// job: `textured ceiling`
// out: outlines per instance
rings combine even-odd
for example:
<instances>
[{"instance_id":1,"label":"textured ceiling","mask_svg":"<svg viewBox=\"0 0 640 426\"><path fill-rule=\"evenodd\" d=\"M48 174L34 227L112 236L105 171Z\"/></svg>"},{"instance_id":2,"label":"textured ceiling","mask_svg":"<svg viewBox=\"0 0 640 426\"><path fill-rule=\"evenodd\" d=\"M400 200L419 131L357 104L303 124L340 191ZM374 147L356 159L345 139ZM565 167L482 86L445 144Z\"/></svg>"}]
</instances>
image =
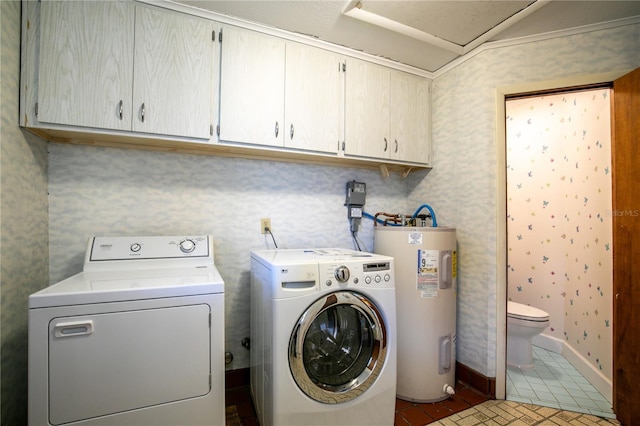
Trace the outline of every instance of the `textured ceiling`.
<instances>
[{"instance_id":1,"label":"textured ceiling","mask_svg":"<svg viewBox=\"0 0 640 426\"><path fill-rule=\"evenodd\" d=\"M359 8L389 19L462 46L467 44L508 18L529 6L534 1L378 1L362 0Z\"/></svg>"},{"instance_id":2,"label":"textured ceiling","mask_svg":"<svg viewBox=\"0 0 640 426\"><path fill-rule=\"evenodd\" d=\"M312 36L326 41L390 59L428 71L434 72L485 42L515 38L568 29L633 17L640 17L640 0L617 0L597 1L593 0L481 1L443 1L421 0L408 1L380 0L176 0L176 2L265 25Z\"/></svg>"}]
</instances>

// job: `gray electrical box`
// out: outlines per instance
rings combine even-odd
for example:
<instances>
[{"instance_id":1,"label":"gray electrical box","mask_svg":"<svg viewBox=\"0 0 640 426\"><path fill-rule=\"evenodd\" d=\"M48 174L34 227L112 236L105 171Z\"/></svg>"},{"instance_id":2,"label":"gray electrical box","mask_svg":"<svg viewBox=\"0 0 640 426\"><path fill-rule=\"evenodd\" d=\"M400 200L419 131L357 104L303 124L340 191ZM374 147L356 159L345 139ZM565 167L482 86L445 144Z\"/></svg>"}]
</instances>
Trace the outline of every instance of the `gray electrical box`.
<instances>
[{"instance_id":1,"label":"gray electrical box","mask_svg":"<svg viewBox=\"0 0 640 426\"><path fill-rule=\"evenodd\" d=\"M365 202L366 194L366 184L362 182L356 182L355 180L347 183L346 199L345 204L347 206L364 206Z\"/></svg>"}]
</instances>

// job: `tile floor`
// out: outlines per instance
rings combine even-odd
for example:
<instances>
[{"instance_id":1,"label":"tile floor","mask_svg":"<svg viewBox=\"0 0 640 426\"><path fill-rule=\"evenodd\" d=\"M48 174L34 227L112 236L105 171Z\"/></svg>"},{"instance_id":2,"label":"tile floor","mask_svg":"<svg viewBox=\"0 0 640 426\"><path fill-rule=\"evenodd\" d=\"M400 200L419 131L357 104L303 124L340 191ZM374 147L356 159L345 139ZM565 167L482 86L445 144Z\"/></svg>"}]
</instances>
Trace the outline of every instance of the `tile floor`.
<instances>
[{"instance_id":1,"label":"tile floor","mask_svg":"<svg viewBox=\"0 0 640 426\"><path fill-rule=\"evenodd\" d=\"M516 368L507 367L507 383L506 396L507 400L595 415L596 416L616 419L611 405L562 355L534 346L534 360L535 368L531 370L520 370Z\"/></svg>"},{"instance_id":2,"label":"tile floor","mask_svg":"<svg viewBox=\"0 0 640 426\"><path fill-rule=\"evenodd\" d=\"M462 382L458 381L455 388L456 392L453 396L443 401L434 403L414 403L406 401L400 399L396 399L396 407L395 426L416 426L429 424L454 414L462 411L488 400L487 396L483 395L475 389Z\"/></svg>"},{"instance_id":3,"label":"tile floor","mask_svg":"<svg viewBox=\"0 0 640 426\"><path fill-rule=\"evenodd\" d=\"M459 412L463 411L473 406L488 400L488 398L463 382L458 382L456 386L456 394L442 402L434 403L414 403L396 399L396 409L395 426L410 426L425 425ZM249 392L248 385L226 390L226 406L235 405L243 426L255 426L259 425Z\"/></svg>"},{"instance_id":4,"label":"tile floor","mask_svg":"<svg viewBox=\"0 0 640 426\"><path fill-rule=\"evenodd\" d=\"M556 426L560 425L591 426L621 426L617 420L600 418L593 415L561 410L542 406L502 400L489 400L473 407L433 423L430 425L453 426L508 425L542 425Z\"/></svg>"},{"instance_id":5,"label":"tile floor","mask_svg":"<svg viewBox=\"0 0 640 426\"><path fill-rule=\"evenodd\" d=\"M561 355L534 346L534 355L535 369L526 371L511 368L507 368L507 401L490 400L475 389L460 381L456 385L456 394L442 402L421 404L396 399L395 426L444 425L526 424L526 425L561 424L619 425L610 405L602 395ZM226 391L226 406L235 406L243 426L260 426L251 399L248 386L239 386Z\"/></svg>"},{"instance_id":6,"label":"tile floor","mask_svg":"<svg viewBox=\"0 0 640 426\"><path fill-rule=\"evenodd\" d=\"M464 383L458 382L456 386L456 393L453 397L438 403L422 404L412 403L397 399L395 426L415 426L432 425L455 426L496 425L577 425L603 426L620 425L617 420L598 417L594 415L513 401L489 400L477 391ZM250 396L248 386L241 386L226 391L226 403L228 407L235 405L242 426L259 426L255 411Z\"/></svg>"}]
</instances>

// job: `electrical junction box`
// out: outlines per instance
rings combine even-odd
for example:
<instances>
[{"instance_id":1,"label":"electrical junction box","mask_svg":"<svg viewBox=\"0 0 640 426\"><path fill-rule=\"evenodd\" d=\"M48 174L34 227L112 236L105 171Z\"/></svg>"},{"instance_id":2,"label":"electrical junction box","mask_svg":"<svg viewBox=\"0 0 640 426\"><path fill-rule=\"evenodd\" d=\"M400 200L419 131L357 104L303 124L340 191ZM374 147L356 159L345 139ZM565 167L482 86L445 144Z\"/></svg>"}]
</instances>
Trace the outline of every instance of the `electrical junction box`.
<instances>
[{"instance_id":1,"label":"electrical junction box","mask_svg":"<svg viewBox=\"0 0 640 426\"><path fill-rule=\"evenodd\" d=\"M347 216L350 218L361 218L363 213L363 207L365 203L366 195L366 184L362 182L356 182L355 180L347 183L346 194L346 199L345 204L348 208L349 215Z\"/></svg>"},{"instance_id":2,"label":"electrical junction box","mask_svg":"<svg viewBox=\"0 0 640 426\"><path fill-rule=\"evenodd\" d=\"M352 181L347 183L347 189L346 200L345 205L358 205L362 206L365 204L366 192L366 184L361 182Z\"/></svg>"}]
</instances>

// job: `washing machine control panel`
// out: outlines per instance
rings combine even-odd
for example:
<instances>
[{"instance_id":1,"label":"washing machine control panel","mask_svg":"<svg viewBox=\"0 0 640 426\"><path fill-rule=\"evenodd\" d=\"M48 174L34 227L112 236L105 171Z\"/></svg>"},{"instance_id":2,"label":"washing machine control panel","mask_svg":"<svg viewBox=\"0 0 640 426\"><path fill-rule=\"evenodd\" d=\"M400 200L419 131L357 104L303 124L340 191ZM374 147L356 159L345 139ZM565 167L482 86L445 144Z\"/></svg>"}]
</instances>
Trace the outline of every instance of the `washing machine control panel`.
<instances>
[{"instance_id":1,"label":"washing machine control panel","mask_svg":"<svg viewBox=\"0 0 640 426\"><path fill-rule=\"evenodd\" d=\"M343 288L348 287L355 288L363 286L367 288L382 288L395 287L393 265L393 259L372 262L360 261L328 262L320 264L320 283L325 288Z\"/></svg>"}]
</instances>

